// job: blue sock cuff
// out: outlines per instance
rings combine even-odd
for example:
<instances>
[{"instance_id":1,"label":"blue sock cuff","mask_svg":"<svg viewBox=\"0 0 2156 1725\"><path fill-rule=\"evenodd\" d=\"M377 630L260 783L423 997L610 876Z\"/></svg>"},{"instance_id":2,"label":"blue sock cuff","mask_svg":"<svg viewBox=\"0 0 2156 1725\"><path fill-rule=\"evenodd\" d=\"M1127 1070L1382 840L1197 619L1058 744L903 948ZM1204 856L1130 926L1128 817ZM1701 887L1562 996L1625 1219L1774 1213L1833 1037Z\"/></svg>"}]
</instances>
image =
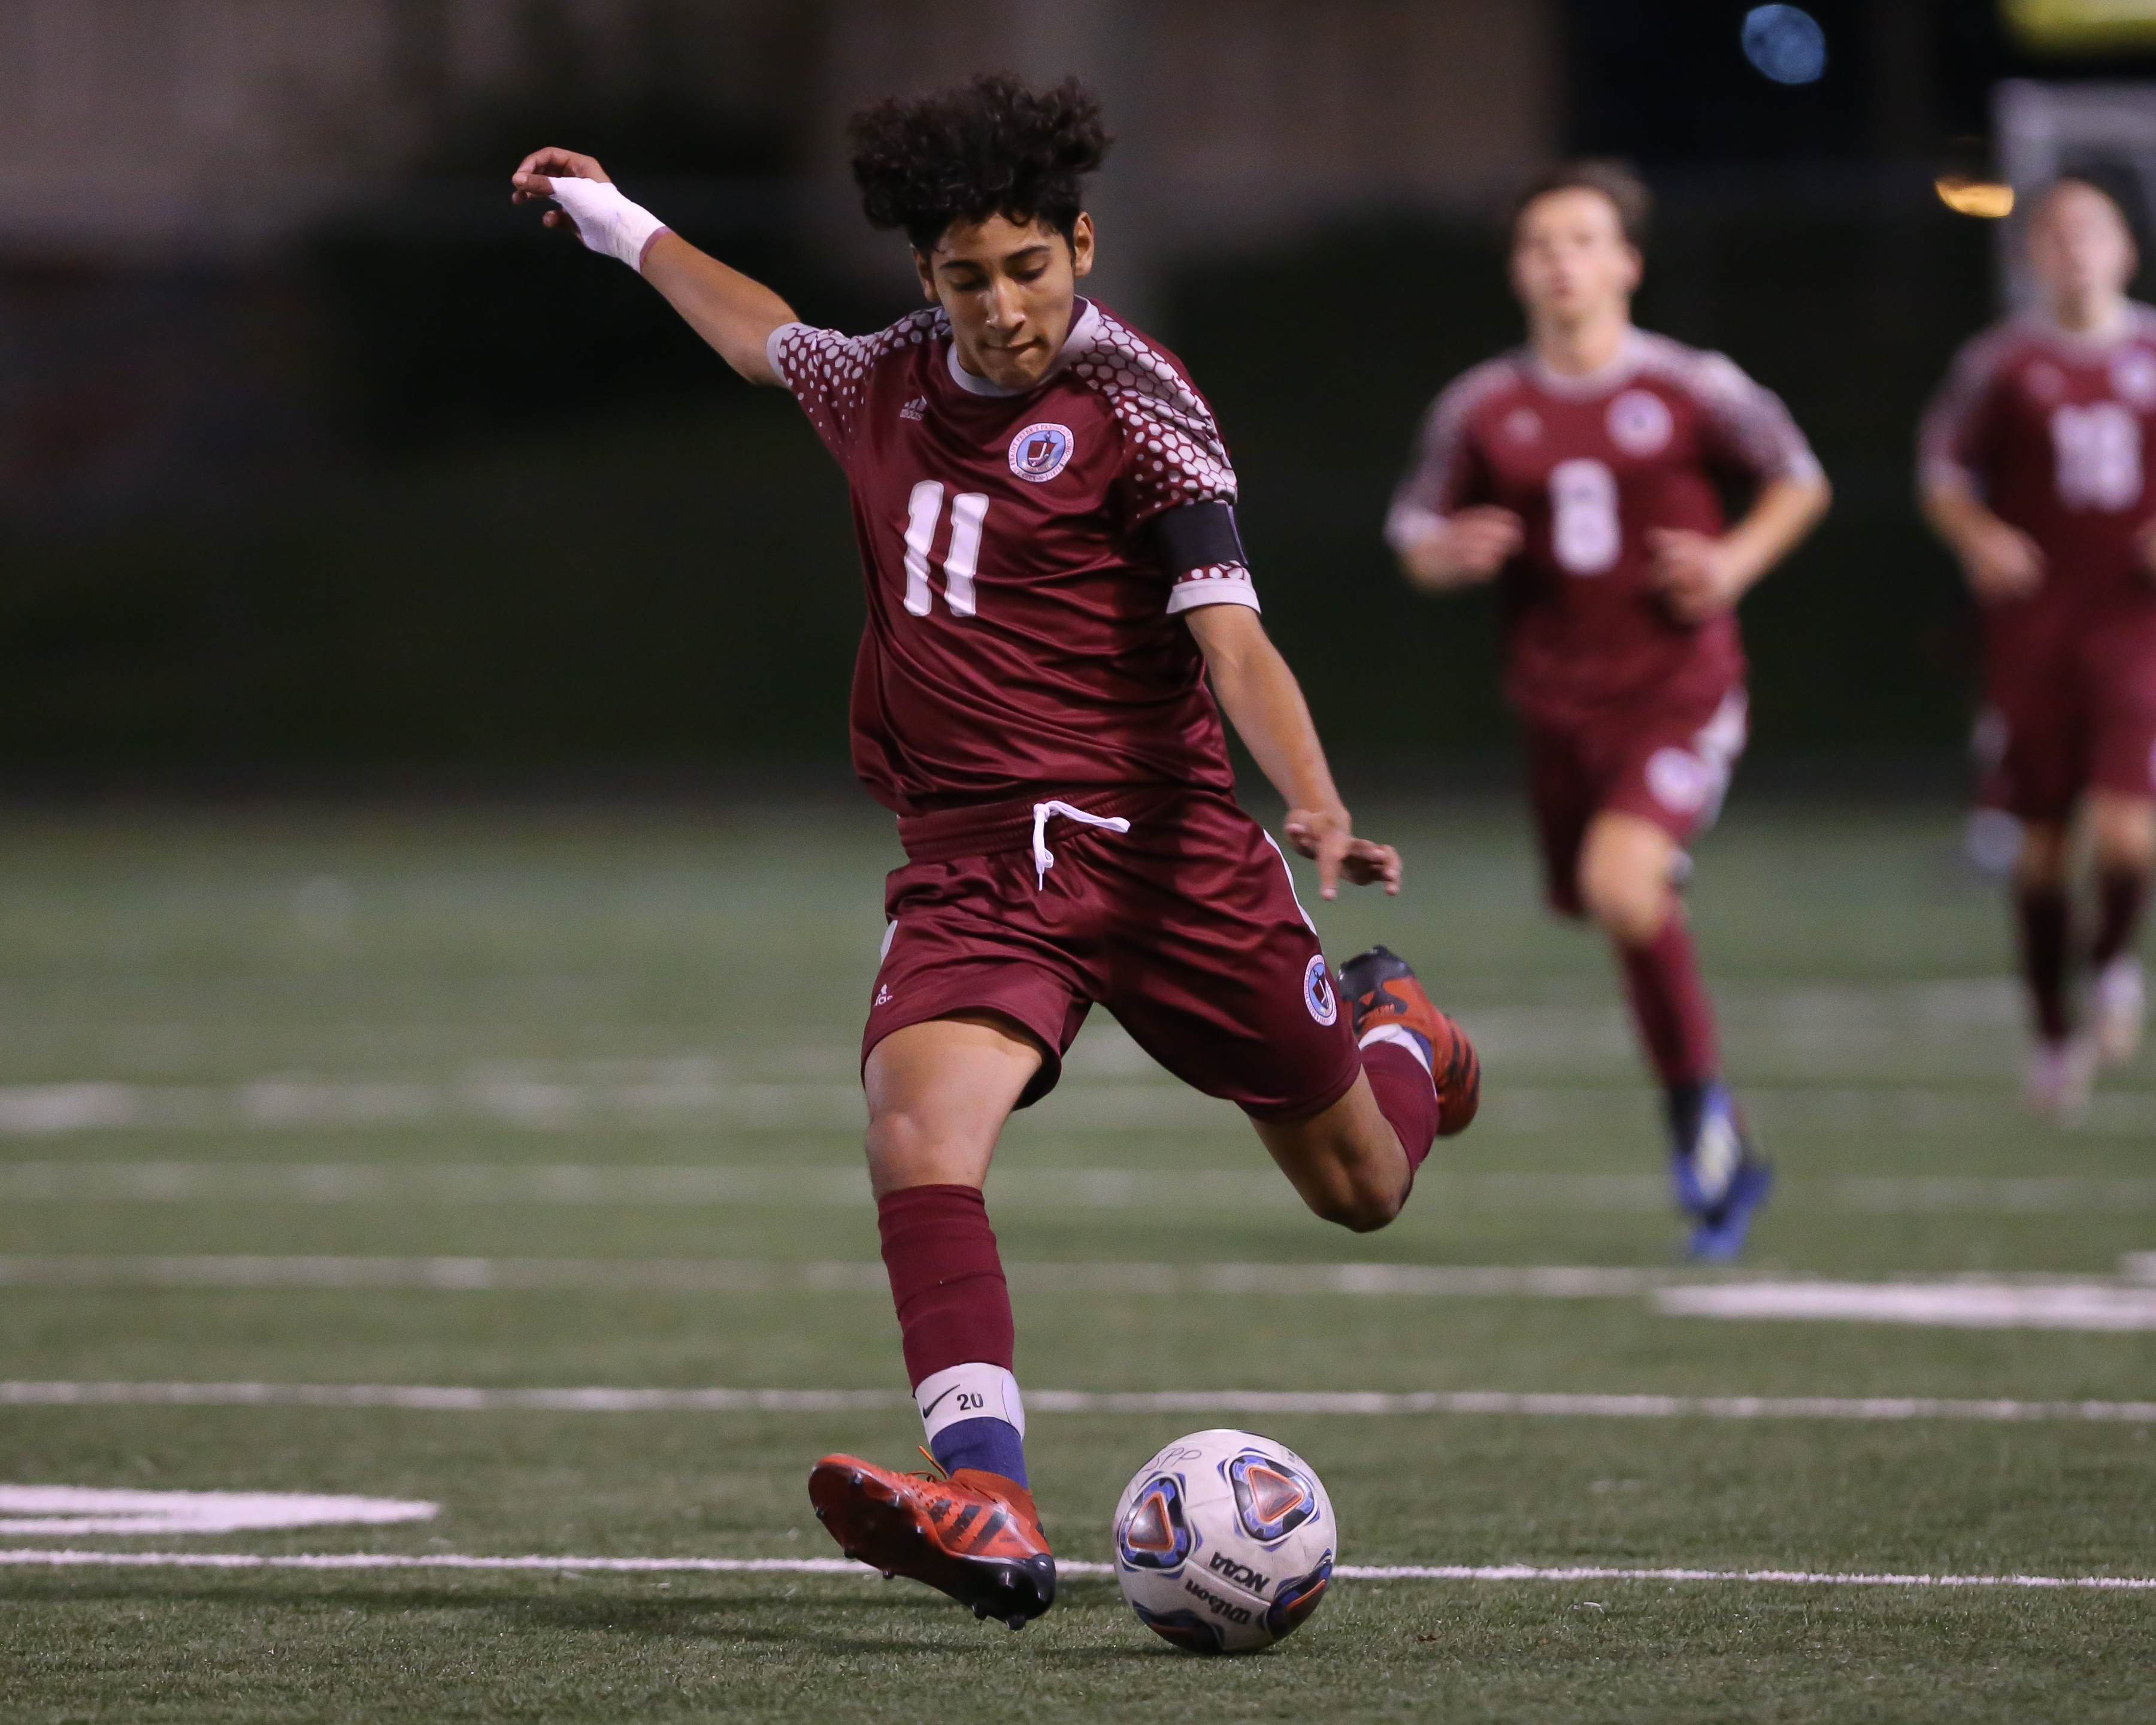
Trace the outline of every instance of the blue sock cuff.
<instances>
[{"instance_id":1,"label":"blue sock cuff","mask_svg":"<svg viewBox=\"0 0 2156 1725\"><path fill-rule=\"evenodd\" d=\"M987 1471L1010 1478L1021 1486L1029 1484L1020 1434L1014 1425L997 1418L983 1417L953 1422L932 1438L930 1446L938 1464L950 1473L965 1468Z\"/></svg>"}]
</instances>

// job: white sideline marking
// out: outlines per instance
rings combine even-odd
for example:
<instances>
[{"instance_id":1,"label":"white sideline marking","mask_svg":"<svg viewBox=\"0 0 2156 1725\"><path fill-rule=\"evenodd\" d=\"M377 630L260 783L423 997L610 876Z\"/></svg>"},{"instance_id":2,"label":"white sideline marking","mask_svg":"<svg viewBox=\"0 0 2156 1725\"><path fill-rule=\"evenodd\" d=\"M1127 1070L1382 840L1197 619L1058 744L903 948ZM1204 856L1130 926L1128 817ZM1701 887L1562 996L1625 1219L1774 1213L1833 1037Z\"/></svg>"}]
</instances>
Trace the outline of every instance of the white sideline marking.
<instances>
[{"instance_id":1,"label":"white sideline marking","mask_svg":"<svg viewBox=\"0 0 2156 1725\"><path fill-rule=\"evenodd\" d=\"M403 1569L548 1572L844 1574L872 1580L875 1570L842 1558L778 1558L760 1559L432 1555L364 1553L268 1556L248 1553L137 1553L0 1548L0 1565L357 1571ZM1882 1587L2156 1591L2156 1577L1944 1574L1511 1565L1341 1565L1332 1574L1340 1579L1563 1583L1611 1580ZM1111 1564L1058 1558L1058 1571L1064 1575L1106 1576L1114 1573Z\"/></svg>"},{"instance_id":2,"label":"white sideline marking","mask_svg":"<svg viewBox=\"0 0 2156 1725\"><path fill-rule=\"evenodd\" d=\"M208 1534L339 1524L385 1524L432 1519L440 1506L427 1502L291 1493L162 1491L0 1485L0 1535L90 1534L150 1535Z\"/></svg>"},{"instance_id":3,"label":"white sideline marking","mask_svg":"<svg viewBox=\"0 0 2156 1725\"><path fill-rule=\"evenodd\" d=\"M0 1161L0 1202L23 1204L178 1203L336 1204L441 1204L651 1206L868 1207L869 1188L857 1165L312 1163L68 1160ZM2156 1212L2156 1178L1919 1176L1837 1178L1791 1189L1779 1202L1874 1214ZM1658 1213L1670 1208L1666 1182L1651 1175L1434 1172L1419 1178L1420 1203L1496 1210L1550 1209ZM1152 1205L1158 1197L1156 1177L1141 1168L1030 1167L1020 1163L997 1168L991 1193L997 1205L1122 1209ZM1178 1207L1188 1209L1295 1209L1300 1199L1270 1168L1189 1170L1178 1174Z\"/></svg>"},{"instance_id":4,"label":"white sideline marking","mask_svg":"<svg viewBox=\"0 0 2156 1725\"><path fill-rule=\"evenodd\" d=\"M1893 1397L1727 1397L1473 1391L1385 1393L1247 1390L1131 1392L1036 1389L1025 1392L1029 1411L1044 1414L1306 1414L1368 1416L1430 1414L1666 1419L2037 1421L2156 1424L2156 1402L2059 1401ZM571 1388L0 1380L0 1406L134 1405L390 1408L424 1411L693 1412L834 1412L911 1407L911 1398L896 1390Z\"/></svg>"},{"instance_id":5,"label":"white sideline marking","mask_svg":"<svg viewBox=\"0 0 2156 1725\"><path fill-rule=\"evenodd\" d=\"M24 1255L0 1256L0 1286L181 1288L403 1287L442 1291L598 1289L745 1292L793 1291L883 1293L888 1276L881 1263L680 1259L501 1259L461 1257ZM1625 1268L1325 1264L1078 1263L1011 1264L1008 1278L1022 1291L1387 1296L1519 1296L1562 1298L1627 1296L1648 1292L1673 1279L1669 1273Z\"/></svg>"},{"instance_id":6,"label":"white sideline marking","mask_svg":"<svg viewBox=\"0 0 2156 1725\"><path fill-rule=\"evenodd\" d=\"M1987 1328L2035 1328L2118 1332L2156 1329L2156 1284L2058 1277L1970 1277L1869 1283L1811 1280L1752 1280L1620 1267L1300 1264L1019 1263L1008 1266L1008 1279L1019 1292L1302 1296L1603 1298L1650 1296L1662 1315L1742 1320L1809 1320ZM735 1294L783 1291L880 1295L888 1281L880 1263L673 1259L558 1259L353 1256L67 1256L0 1255L0 1286L114 1289L402 1289L455 1292L578 1291ZM2142 1256L2125 1260L2137 1274Z\"/></svg>"},{"instance_id":7,"label":"white sideline marking","mask_svg":"<svg viewBox=\"0 0 2156 1725\"><path fill-rule=\"evenodd\" d=\"M2041 1328L2123 1332L2156 1330L2156 1286L2128 1286L2087 1282L2044 1286L1991 1281L1971 1281L1929 1284L1875 1284L1819 1281L1753 1281L1658 1289L1653 1296L1659 1309L1667 1313L1727 1319L1830 1321L1983 1328Z\"/></svg>"},{"instance_id":8,"label":"white sideline marking","mask_svg":"<svg viewBox=\"0 0 2156 1725\"><path fill-rule=\"evenodd\" d=\"M152 1085L114 1081L0 1085L0 1137L45 1137L91 1132L412 1130L474 1122L518 1131L733 1129L816 1132L859 1129L866 1117L859 1084L843 1064L828 1077L757 1080L731 1076L719 1061L696 1059L478 1069L452 1081L267 1076L233 1084ZM2010 1117L2006 1093L1977 1080L1930 1085L1760 1085L1744 1087L1746 1105L1768 1130L1889 1130L1903 1134L1993 1131ZM1040 1121L1050 1134L1240 1127L1233 1108L1168 1081L1141 1056L1134 1067L1096 1062L1097 1077L1074 1071ZM1607 1126L1614 1118L1647 1136L1654 1134L1652 1096L1641 1086L1622 1085L1509 1086L1487 1097L1479 1129L1502 1133L1531 1133ZM2156 1091L2111 1089L2092 1098L2084 1129L2112 1135L2156 1130ZM1782 1040L1815 1065L1822 1050L1800 1037ZM1612 1014L1609 1053L1621 1055L1627 1040ZM1476 1030L1486 1056L1502 1045ZM1876 1051L1876 1035L1856 1045ZM1552 1052L1529 1041L1528 1053Z\"/></svg>"},{"instance_id":9,"label":"white sideline marking","mask_svg":"<svg viewBox=\"0 0 2156 1725\"><path fill-rule=\"evenodd\" d=\"M1026 1294L1076 1293L1258 1296L1622 1298L1650 1296L1663 1315L2124 1332L2156 1328L2156 1283L2036 1276L1916 1279L1881 1283L1732 1277L1726 1273L1584 1266L1286 1263L1019 1263L1007 1267L1012 1286ZM882 1295L887 1272L879 1262L712 1260L341 1256L0 1255L0 1286L113 1289L400 1289L452 1292L563 1291L740 1294L789 1291ZM2141 1254L2123 1260L2130 1276L2141 1274Z\"/></svg>"}]
</instances>

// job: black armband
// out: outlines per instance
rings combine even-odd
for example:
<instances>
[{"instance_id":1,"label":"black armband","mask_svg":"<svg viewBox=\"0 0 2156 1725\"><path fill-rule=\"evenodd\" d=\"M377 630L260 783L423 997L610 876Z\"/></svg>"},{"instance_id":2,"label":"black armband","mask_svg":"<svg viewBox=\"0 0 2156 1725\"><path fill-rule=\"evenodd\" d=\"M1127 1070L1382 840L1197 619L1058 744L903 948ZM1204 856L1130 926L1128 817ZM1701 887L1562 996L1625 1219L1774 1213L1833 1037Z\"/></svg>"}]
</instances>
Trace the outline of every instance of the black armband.
<instances>
[{"instance_id":1,"label":"black armband","mask_svg":"<svg viewBox=\"0 0 2156 1725\"><path fill-rule=\"evenodd\" d=\"M1247 566L1231 504L1217 501L1189 503L1170 508L1156 517L1152 531L1156 554L1170 580L1178 580L1193 570L1221 565Z\"/></svg>"}]
</instances>

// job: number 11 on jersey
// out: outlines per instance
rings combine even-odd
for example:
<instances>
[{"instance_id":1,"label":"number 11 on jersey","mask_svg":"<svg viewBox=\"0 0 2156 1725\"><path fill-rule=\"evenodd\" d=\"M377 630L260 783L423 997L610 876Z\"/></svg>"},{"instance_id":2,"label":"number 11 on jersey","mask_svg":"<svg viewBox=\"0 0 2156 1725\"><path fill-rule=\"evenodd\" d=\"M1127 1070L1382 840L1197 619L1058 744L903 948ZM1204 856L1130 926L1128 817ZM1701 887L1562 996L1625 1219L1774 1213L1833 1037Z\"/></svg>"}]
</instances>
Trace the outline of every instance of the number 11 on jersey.
<instances>
[{"instance_id":1,"label":"number 11 on jersey","mask_svg":"<svg viewBox=\"0 0 2156 1725\"><path fill-rule=\"evenodd\" d=\"M976 614L975 581L984 522L991 498L985 493L963 493L952 499L950 541L942 561L945 599L953 617L971 617ZM929 580L929 557L942 517L944 488L941 482L923 480L910 492L907 529L905 538L906 610L915 616L928 616L934 599Z\"/></svg>"}]
</instances>

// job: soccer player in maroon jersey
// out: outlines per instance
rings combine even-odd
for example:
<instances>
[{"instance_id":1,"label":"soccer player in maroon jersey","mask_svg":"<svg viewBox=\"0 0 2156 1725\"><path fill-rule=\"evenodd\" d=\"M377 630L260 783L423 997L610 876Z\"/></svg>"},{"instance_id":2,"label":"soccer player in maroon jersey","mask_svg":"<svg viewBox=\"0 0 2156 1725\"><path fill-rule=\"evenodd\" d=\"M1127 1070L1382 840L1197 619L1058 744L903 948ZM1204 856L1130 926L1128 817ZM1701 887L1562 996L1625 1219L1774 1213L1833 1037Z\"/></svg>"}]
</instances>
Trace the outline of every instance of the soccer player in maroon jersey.
<instances>
[{"instance_id":1,"label":"soccer player in maroon jersey","mask_svg":"<svg viewBox=\"0 0 2156 1725\"><path fill-rule=\"evenodd\" d=\"M2049 191L2030 216L2028 254L2042 304L1983 333L1964 348L1922 422L1920 488L1926 516L1960 560L1984 619L1986 705L1976 735L1986 772L1979 803L2020 822L2014 887L2023 969L2036 1034L2026 1086L2033 1106L2066 1119L2085 1106L2097 1063L2130 1059L2143 1032L2143 980L2134 943L2156 852L2156 490L2148 483L2147 453L2156 440L2156 311L2126 298L2138 259L2118 208L2096 186L2069 178ZM2067 986L2071 949L2069 838L2077 814L2085 825L2099 900L2092 946L2093 1034L2075 1034Z\"/></svg>"},{"instance_id":2,"label":"soccer player in maroon jersey","mask_svg":"<svg viewBox=\"0 0 2156 1725\"><path fill-rule=\"evenodd\" d=\"M1740 597L1802 538L1828 505L1828 485L1783 404L1723 357L1638 331L1630 318L1648 199L1637 178L1614 164L1589 162L1550 171L1527 189L1515 213L1511 276L1529 322L1529 342L1461 376L1436 400L1388 517L1388 537L1413 585L1435 593L1496 580L1502 589L1509 697L1523 718L1548 900L1561 915L1594 917L1614 944L1640 1037L1666 1091L1675 1195L1693 1219L1692 1250L1705 1260L1733 1256L1772 1182L1722 1079L1715 1024L1678 888L1689 867L1684 845L1715 817L1746 734L1745 670L1734 611ZM1753 489L1749 511L1726 529L1717 489L1725 480Z\"/></svg>"},{"instance_id":3,"label":"soccer player in maroon jersey","mask_svg":"<svg viewBox=\"0 0 2156 1725\"><path fill-rule=\"evenodd\" d=\"M1004 1118L1047 1093L1091 1004L1106 1005L1139 1044L1188 1083L1242 1106L1286 1177L1317 1214L1360 1231L1394 1216L1435 1136L1466 1127L1480 1095L1474 1051L1398 957L1378 947L1331 975L1277 845L1234 801L1223 712L1291 807L1285 829L1332 898L1339 879L1399 887L1397 853L1354 834L1294 678L1265 634L1232 513L1238 485L1211 412L1173 355L1077 291L1095 254L1080 185L1108 147L1096 102L1075 82L1042 93L998 77L937 97L880 104L855 116L853 167L871 223L909 239L927 307L864 337L805 326L777 295L689 245L614 189L594 160L553 148L528 157L513 179L518 200L552 200L547 222L632 264L747 380L788 388L850 479L869 610L851 704L855 763L870 793L895 813L909 860L886 883L887 931L862 1045L870 1170L907 1368L941 1480L829 1455L809 1479L817 1512L850 1556L927 1582L1016 1629L1053 1601L1055 1567L1028 1489L1010 1302L981 1191Z\"/></svg>"}]
</instances>

